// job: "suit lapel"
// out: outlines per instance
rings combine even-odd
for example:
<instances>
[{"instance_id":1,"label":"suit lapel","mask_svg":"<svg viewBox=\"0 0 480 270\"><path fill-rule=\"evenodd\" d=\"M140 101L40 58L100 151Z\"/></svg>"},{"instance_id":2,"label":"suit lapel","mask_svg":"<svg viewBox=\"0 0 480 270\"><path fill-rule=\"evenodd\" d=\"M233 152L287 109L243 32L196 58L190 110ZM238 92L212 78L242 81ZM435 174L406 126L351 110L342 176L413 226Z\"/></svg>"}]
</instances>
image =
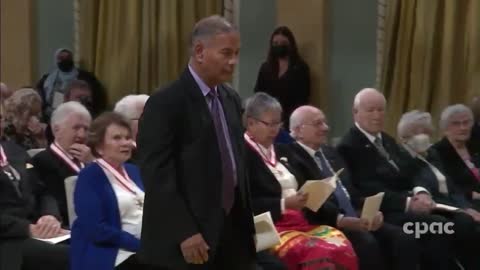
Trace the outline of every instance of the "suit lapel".
<instances>
[{"instance_id":1,"label":"suit lapel","mask_svg":"<svg viewBox=\"0 0 480 270\"><path fill-rule=\"evenodd\" d=\"M319 168L313 157L311 157L309 153L300 145L296 142L291 146L294 147L296 153L300 156L301 160L304 160L305 162L304 164L311 173L313 178L320 178L321 173ZM313 180L311 179L304 179L307 180Z\"/></svg>"}]
</instances>

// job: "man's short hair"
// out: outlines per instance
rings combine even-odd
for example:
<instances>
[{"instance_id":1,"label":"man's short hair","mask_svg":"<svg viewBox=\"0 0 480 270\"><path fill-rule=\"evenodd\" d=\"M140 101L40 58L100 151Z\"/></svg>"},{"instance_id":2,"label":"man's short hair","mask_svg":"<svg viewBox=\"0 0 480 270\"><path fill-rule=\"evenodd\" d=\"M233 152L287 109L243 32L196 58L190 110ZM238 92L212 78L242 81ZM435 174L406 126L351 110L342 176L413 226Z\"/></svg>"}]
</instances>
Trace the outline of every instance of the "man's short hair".
<instances>
[{"instance_id":1,"label":"man's short hair","mask_svg":"<svg viewBox=\"0 0 480 270\"><path fill-rule=\"evenodd\" d=\"M53 112L50 121L51 126L57 125L62 123L72 114L77 114L81 115L90 120L91 120L91 116L88 110L80 103L76 101L70 101L60 104Z\"/></svg>"},{"instance_id":2,"label":"man's short hair","mask_svg":"<svg viewBox=\"0 0 480 270\"><path fill-rule=\"evenodd\" d=\"M193 54L193 48L195 43L199 40L204 40L209 39L216 35L221 34L234 32L238 32L238 29L234 26L227 20L223 17L218 15L213 15L202 19L196 23L191 34L190 39L190 53Z\"/></svg>"}]
</instances>

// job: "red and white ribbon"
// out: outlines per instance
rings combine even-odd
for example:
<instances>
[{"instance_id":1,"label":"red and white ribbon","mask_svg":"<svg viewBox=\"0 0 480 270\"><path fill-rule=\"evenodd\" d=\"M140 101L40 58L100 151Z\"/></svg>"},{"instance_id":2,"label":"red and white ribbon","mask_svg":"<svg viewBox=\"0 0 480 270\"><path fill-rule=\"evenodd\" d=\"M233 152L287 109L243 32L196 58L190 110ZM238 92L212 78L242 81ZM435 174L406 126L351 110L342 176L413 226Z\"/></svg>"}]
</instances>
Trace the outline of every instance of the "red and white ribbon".
<instances>
[{"instance_id":1,"label":"red and white ribbon","mask_svg":"<svg viewBox=\"0 0 480 270\"><path fill-rule=\"evenodd\" d=\"M244 138L250 147L257 152L258 152L264 161L265 162L269 164L273 167L275 168L277 164L276 154L273 145L269 148L271 149L266 151L270 151L270 158L266 155L260 147L257 142L254 141L253 137L252 137L246 133L244 133Z\"/></svg>"},{"instance_id":2,"label":"red and white ribbon","mask_svg":"<svg viewBox=\"0 0 480 270\"><path fill-rule=\"evenodd\" d=\"M85 167L84 163L80 162L80 166L77 165L69 156L62 147L55 142L50 145L51 150L61 159L73 170L77 173L79 173L81 169Z\"/></svg>"},{"instance_id":3,"label":"red and white ribbon","mask_svg":"<svg viewBox=\"0 0 480 270\"><path fill-rule=\"evenodd\" d=\"M5 153L2 146L0 144L0 167L4 167L8 165L9 164Z\"/></svg>"},{"instance_id":4,"label":"red and white ribbon","mask_svg":"<svg viewBox=\"0 0 480 270\"><path fill-rule=\"evenodd\" d=\"M122 165L122 173L121 173L110 165L110 164L103 159L97 159L96 162L103 168L109 172L114 176L116 181L120 184L120 186L129 192L135 195L138 195L137 189L135 188L135 184L129 177L124 167Z\"/></svg>"}]
</instances>

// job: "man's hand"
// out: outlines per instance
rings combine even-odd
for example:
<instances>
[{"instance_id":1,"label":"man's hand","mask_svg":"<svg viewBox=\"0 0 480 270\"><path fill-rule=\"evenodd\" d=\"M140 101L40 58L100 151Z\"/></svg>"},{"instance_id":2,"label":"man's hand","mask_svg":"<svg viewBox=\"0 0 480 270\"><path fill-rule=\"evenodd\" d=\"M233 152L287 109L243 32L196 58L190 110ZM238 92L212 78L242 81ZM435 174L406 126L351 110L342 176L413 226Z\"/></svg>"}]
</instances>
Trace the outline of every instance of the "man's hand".
<instances>
[{"instance_id":1,"label":"man's hand","mask_svg":"<svg viewBox=\"0 0 480 270\"><path fill-rule=\"evenodd\" d=\"M287 209L300 210L305 207L305 205L308 199L308 194L304 193L296 193L298 194L285 198L285 208Z\"/></svg>"},{"instance_id":2,"label":"man's hand","mask_svg":"<svg viewBox=\"0 0 480 270\"><path fill-rule=\"evenodd\" d=\"M58 236L62 234L62 230L60 222L54 217L50 215L46 215L39 218L36 224L31 224L30 227L30 232L33 237L37 238L46 239Z\"/></svg>"},{"instance_id":3,"label":"man's hand","mask_svg":"<svg viewBox=\"0 0 480 270\"><path fill-rule=\"evenodd\" d=\"M475 222L480 223L480 212L477 211L471 208L467 208L469 209L465 209L464 212L471 216L475 221Z\"/></svg>"},{"instance_id":4,"label":"man's hand","mask_svg":"<svg viewBox=\"0 0 480 270\"><path fill-rule=\"evenodd\" d=\"M423 193L419 193L421 194L417 194L411 198L409 209L411 211L415 213L422 213L427 214L431 212L435 207L435 202L431 199L430 195Z\"/></svg>"},{"instance_id":5,"label":"man's hand","mask_svg":"<svg viewBox=\"0 0 480 270\"><path fill-rule=\"evenodd\" d=\"M80 161L86 163L91 162L94 158L91 152L91 150L86 144L73 143L68 150L69 154Z\"/></svg>"},{"instance_id":6,"label":"man's hand","mask_svg":"<svg viewBox=\"0 0 480 270\"><path fill-rule=\"evenodd\" d=\"M383 224L384 219L383 218L383 213L379 211L374 218L372 222L371 228L370 229L371 231L375 231L379 229Z\"/></svg>"},{"instance_id":7,"label":"man's hand","mask_svg":"<svg viewBox=\"0 0 480 270\"><path fill-rule=\"evenodd\" d=\"M476 192L477 191L472 191L472 199L477 200L479 200L480 198L480 193Z\"/></svg>"},{"instance_id":8,"label":"man's hand","mask_svg":"<svg viewBox=\"0 0 480 270\"><path fill-rule=\"evenodd\" d=\"M184 258L187 263L194 264L202 264L208 261L208 253L209 247L205 241L200 233L198 233L187 239L182 242L180 246Z\"/></svg>"},{"instance_id":9,"label":"man's hand","mask_svg":"<svg viewBox=\"0 0 480 270\"><path fill-rule=\"evenodd\" d=\"M337 223L338 228L343 229L347 229L357 231L368 231L369 227L369 223L368 220L363 219L355 217L342 217Z\"/></svg>"}]
</instances>

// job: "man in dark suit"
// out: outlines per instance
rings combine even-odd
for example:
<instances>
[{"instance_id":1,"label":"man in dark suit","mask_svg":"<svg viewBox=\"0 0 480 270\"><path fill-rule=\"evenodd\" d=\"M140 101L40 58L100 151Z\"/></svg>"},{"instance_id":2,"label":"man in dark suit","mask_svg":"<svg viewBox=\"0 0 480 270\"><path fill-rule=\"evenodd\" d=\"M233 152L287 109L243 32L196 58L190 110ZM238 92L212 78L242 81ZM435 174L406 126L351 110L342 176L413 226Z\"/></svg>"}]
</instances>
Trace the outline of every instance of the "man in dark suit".
<instances>
[{"instance_id":1,"label":"man in dark suit","mask_svg":"<svg viewBox=\"0 0 480 270\"><path fill-rule=\"evenodd\" d=\"M413 236L403 234L401 228L390 224L383 223L383 214L379 212L370 229L367 220L360 219L358 214L363 204L364 198L350 183L350 172L334 148L327 146L328 134L329 129L325 115L317 108L310 106L303 106L296 109L290 117L290 125L291 135L297 140L293 144L289 144L282 147L288 157L289 163L304 179L323 179L330 176L335 172L343 168L344 170L340 175L336 190L322 207L319 213L326 212L335 213L336 218L334 223L330 225L341 229L352 243L359 258L360 269L415 269L418 264L418 249ZM318 215L310 215L311 218L322 218L323 214Z\"/></svg>"},{"instance_id":2,"label":"man in dark suit","mask_svg":"<svg viewBox=\"0 0 480 270\"><path fill-rule=\"evenodd\" d=\"M339 152L345 161L347 166L351 173L352 184L365 196L373 195L379 192L385 192L384 200L381 208L387 222L403 226L405 232L407 232L405 225L411 222L418 224L446 224L451 221L447 215L432 214L435 204L426 188L416 185L413 181L417 166L411 164L415 161L407 153L403 151L393 138L383 132L384 124L384 115L386 104L385 97L375 89L368 88L360 91L355 97L353 109L355 124L342 139L338 147ZM480 269L477 261L462 250L462 245L454 245L454 241L463 237L462 228L456 222L453 227L455 232L453 235L436 233L431 230L422 235L419 239L423 249L422 263L425 269L452 269L455 254L450 249L456 251L458 258L461 258L465 269ZM466 213L457 217L463 220L462 224L470 223L473 227L474 222Z\"/></svg>"},{"instance_id":3,"label":"man in dark suit","mask_svg":"<svg viewBox=\"0 0 480 270\"><path fill-rule=\"evenodd\" d=\"M240 99L236 92L223 84L230 79L238 58L240 40L238 31L227 21L218 15L202 19L195 25L191 38L189 64L178 80L151 96L147 102L140 122L137 140L139 161L146 192L141 244L139 255L146 263L161 269L217 269L242 270L255 269L254 226L244 165L243 134Z\"/></svg>"},{"instance_id":4,"label":"man in dark suit","mask_svg":"<svg viewBox=\"0 0 480 270\"><path fill-rule=\"evenodd\" d=\"M65 245L53 245L33 238L49 238L57 236L63 233L60 226L58 208L54 199L46 194L27 161L29 157L21 147L10 142L0 142L0 270L59 269L68 269L68 251Z\"/></svg>"},{"instance_id":5,"label":"man in dark suit","mask_svg":"<svg viewBox=\"0 0 480 270\"><path fill-rule=\"evenodd\" d=\"M39 153L32 158L31 162L37 174L47 187L47 191L57 200L60 210L62 223L64 227L68 227L69 223L64 182L65 178L78 174L81 169L89 162L93 159L90 149L86 144L87 135L91 120L90 114L84 106L77 102L72 101L61 104L53 113L51 119L51 125L54 136L54 142L45 150Z\"/></svg>"}]
</instances>

